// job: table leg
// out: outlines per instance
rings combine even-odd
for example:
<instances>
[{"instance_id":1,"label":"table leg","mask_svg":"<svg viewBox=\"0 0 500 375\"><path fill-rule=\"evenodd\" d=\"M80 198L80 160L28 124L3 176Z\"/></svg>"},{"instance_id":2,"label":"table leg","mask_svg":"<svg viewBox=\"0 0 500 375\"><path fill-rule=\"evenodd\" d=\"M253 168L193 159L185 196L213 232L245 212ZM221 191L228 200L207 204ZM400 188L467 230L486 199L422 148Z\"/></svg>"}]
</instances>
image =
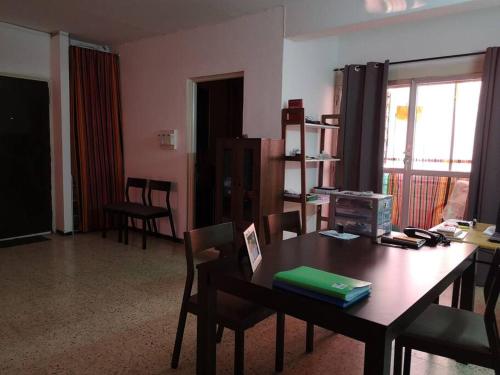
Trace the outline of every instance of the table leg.
<instances>
[{"instance_id":1,"label":"table leg","mask_svg":"<svg viewBox=\"0 0 500 375\"><path fill-rule=\"evenodd\" d=\"M469 266L464 272L461 279L460 302L460 308L465 310L474 311L475 287L475 278L476 262L477 254L475 253L472 257L472 262Z\"/></svg>"},{"instance_id":2,"label":"table leg","mask_svg":"<svg viewBox=\"0 0 500 375\"><path fill-rule=\"evenodd\" d=\"M458 308L459 304L460 289L461 279L459 278L460 279L455 280L453 284L452 300L451 307Z\"/></svg>"},{"instance_id":3,"label":"table leg","mask_svg":"<svg viewBox=\"0 0 500 375\"><path fill-rule=\"evenodd\" d=\"M210 283L209 272L200 267L198 270L198 304L197 327L197 346L196 369L197 375L215 375L216 371L216 321L215 317L216 309L216 289Z\"/></svg>"},{"instance_id":4,"label":"table leg","mask_svg":"<svg viewBox=\"0 0 500 375\"><path fill-rule=\"evenodd\" d=\"M390 371L392 346L392 340L389 340L383 333L379 337L375 337L365 343L364 375L389 375Z\"/></svg>"}]
</instances>

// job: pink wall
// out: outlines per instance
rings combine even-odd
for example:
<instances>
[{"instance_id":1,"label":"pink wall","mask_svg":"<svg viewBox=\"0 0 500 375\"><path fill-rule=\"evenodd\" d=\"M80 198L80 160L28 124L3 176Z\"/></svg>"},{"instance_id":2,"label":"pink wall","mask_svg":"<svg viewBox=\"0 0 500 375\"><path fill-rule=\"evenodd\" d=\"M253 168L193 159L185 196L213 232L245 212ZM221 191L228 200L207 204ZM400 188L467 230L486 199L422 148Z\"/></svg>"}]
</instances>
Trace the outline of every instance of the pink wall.
<instances>
[{"instance_id":1,"label":"pink wall","mask_svg":"<svg viewBox=\"0 0 500 375\"><path fill-rule=\"evenodd\" d=\"M244 111L243 132L252 137L279 138L281 134L280 117L282 86L283 32L283 12L280 7L265 12L232 20L228 22L124 44L118 47L121 63L122 104L123 110L123 132L126 176L132 176L170 180L175 183L171 199L176 227L179 237L186 230L187 216L187 182L188 150L186 146L187 110L187 82L191 78L244 71ZM176 151L166 151L159 147L156 133L163 129L178 129L178 147ZM167 224L164 220L160 226L161 233L171 234Z\"/></svg>"}]
</instances>

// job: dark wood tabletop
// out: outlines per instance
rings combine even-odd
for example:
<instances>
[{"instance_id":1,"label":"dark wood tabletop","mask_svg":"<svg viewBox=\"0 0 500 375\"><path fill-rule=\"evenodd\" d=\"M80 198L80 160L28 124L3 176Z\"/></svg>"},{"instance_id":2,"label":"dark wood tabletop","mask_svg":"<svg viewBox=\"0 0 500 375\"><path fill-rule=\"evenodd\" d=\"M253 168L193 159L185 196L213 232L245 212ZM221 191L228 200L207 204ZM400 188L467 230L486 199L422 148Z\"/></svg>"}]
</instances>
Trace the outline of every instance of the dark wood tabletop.
<instances>
[{"instance_id":1,"label":"dark wood tabletop","mask_svg":"<svg viewBox=\"0 0 500 375\"><path fill-rule=\"evenodd\" d=\"M364 237L346 241L314 233L284 241L280 241L263 249L263 260L251 279L251 283L268 288L272 288L272 278L276 272L290 269L300 266L308 266L373 283L371 297L345 310L348 314L387 326L389 326L415 304L475 252L476 246L456 243L450 246L424 247L418 250L398 248L372 244L370 238Z\"/></svg>"},{"instance_id":2,"label":"dark wood tabletop","mask_svg":"<svg viewBox=\"0 0 500 375\"><path fill-rule=\"evenodd\" d=\"M449 246L423 247L418 250L396 248L373 243L370 238L362 237L352 240L345 241L313 233L274 243L262 249L262 262L253 275L247 272L220 272L226 269L222 262L199 267L199 288L207 315L201 314L198 319L198 348L204 356L204 366L208 371L200 369L201 373L212 373L213 358L209 358L212 347L212 320L214 297L214 290L222 290L296 317L316 324L361 341L365 342L365 374L388 374L389 370L392 340L435 300L450 285L457 279L462 279L461 298L461 308L472 310L474 295L475 255L477 247L471 244L453 243ZM276 272L292 269L299 266L308 266L373 283L370 297L345 310L330 304L273 288L272 279Z\"/></svg>"}]
</instances>

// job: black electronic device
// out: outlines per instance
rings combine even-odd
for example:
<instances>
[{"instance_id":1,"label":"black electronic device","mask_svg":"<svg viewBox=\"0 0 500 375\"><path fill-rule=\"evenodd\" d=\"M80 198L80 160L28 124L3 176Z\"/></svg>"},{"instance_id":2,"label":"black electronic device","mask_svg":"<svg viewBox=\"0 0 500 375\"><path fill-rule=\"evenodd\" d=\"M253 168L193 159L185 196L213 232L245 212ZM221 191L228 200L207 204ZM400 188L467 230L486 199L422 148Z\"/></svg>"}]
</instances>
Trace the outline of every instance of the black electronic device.
<instances>
[{"instance_id":1,"label":"black electronic device","mask_svg":"<svg viewBox=\"0 0 500 375\"><path fill-rule=\"evenodd\" d=\"M430 246L435 246L441 243L444 245L449 245L450 241L446 237L440 233L412 227L408 227L403 230L405 234L410 237L417 238L425 240L425 245Z\"/></svg>"}]
</instances>

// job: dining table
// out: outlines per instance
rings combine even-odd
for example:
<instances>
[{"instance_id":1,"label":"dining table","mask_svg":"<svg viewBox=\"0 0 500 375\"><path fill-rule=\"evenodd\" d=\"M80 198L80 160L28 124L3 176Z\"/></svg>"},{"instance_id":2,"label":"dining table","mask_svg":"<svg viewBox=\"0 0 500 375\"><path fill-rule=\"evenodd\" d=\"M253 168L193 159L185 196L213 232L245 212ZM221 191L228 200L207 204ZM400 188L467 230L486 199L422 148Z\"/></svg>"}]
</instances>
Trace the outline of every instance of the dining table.
<instances>
[{"instance_id":1,"label":"dining table","mask_svg":"<svg viewBox=\"0 0 500 375\"><path fill-rule=\"evenodd\" d=\"M459 308L473 310L477 244L453 242L447 246L439 245L434 247L424 246L419 249L400 248L378 243L369 237L361 237L349 240L341 240L315 232L273 243L262 249L262 261L254 273L241 256L230 256L198 264L198 291L199 311L197 321L197 374L216 374L216 294L221 291L317 325L360 341L364 342L364 375L388 375L390 371L392 342L407 327L454 282L460 283ZM370 296L347 308L341 308L330 303L273 287L273 277L278 272L292 269L301 266L307 266L372 283Z\"/></svg>"}]
</instances>

